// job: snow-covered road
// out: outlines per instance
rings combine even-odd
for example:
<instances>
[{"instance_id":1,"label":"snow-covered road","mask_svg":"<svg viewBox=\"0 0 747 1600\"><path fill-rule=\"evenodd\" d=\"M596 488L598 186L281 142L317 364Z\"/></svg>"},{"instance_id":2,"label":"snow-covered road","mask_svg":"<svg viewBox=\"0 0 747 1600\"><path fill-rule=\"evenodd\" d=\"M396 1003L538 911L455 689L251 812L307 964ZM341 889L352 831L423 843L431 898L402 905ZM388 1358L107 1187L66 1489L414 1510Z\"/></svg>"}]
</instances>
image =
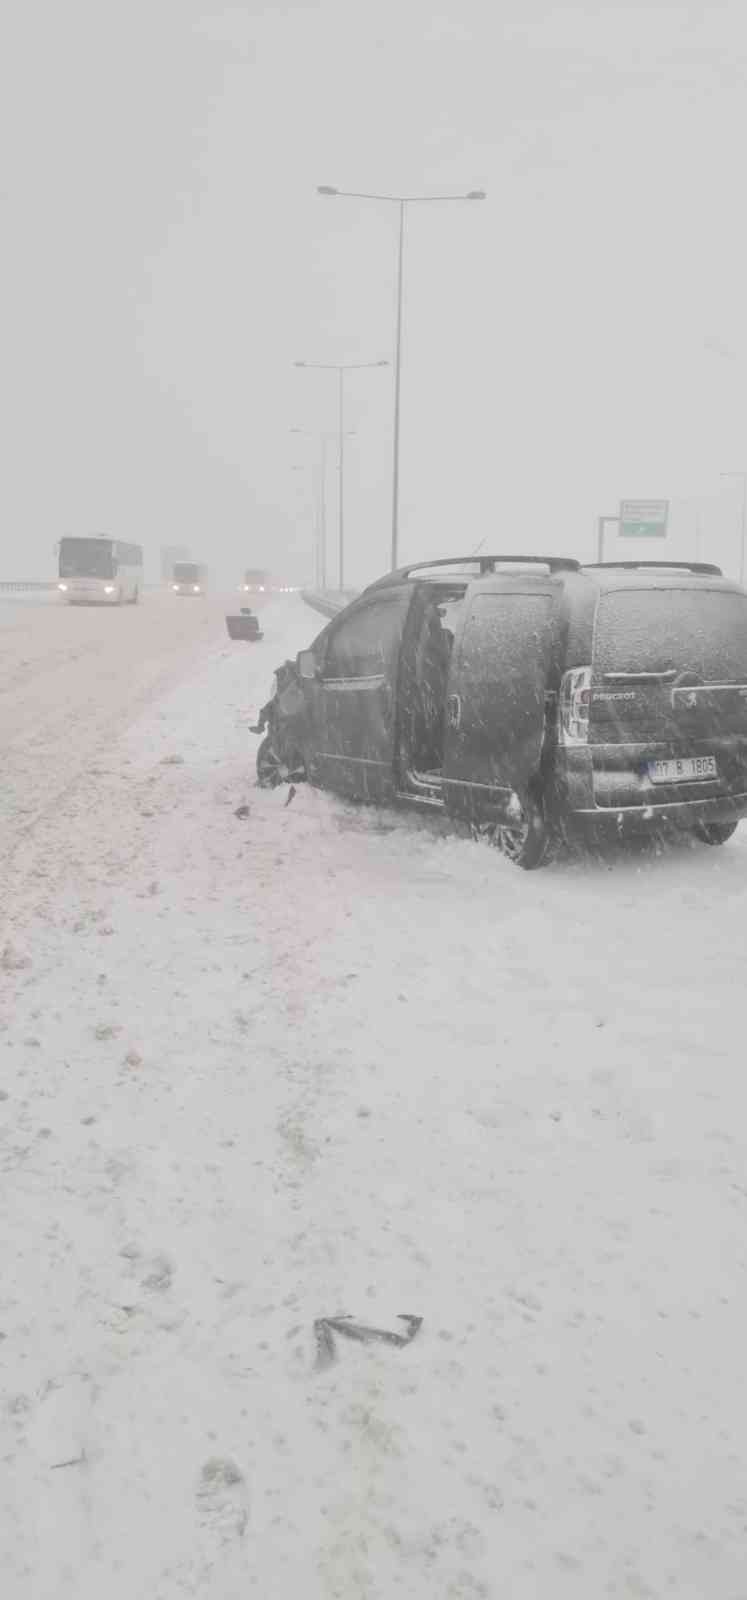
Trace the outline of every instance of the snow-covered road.
<instances>
[{"instance_id":1,"label":"snow-covered road","mask_svg":"<svg viewBox=\"0 0 747 1600\"><path fill-rule=\"evenodd\" d=\"M188 602L163 591L145 593L139 606L120 608L67 606L56 593L0 594L0 749L2 753L2 784L0 788L0 824L4 848L23 839L44 812L57 804L100 748L110 743L142 708L182 672L204 640L225 629L225 607L214 597Z\"/></svg>"},{"instance_id":2,"label":"snow-covered road","mask_svg":"<svg viewBox=\"0 0 747 1600\"><path fill-rule=\"evenodd\" d=\"M0 1571L8 1600L232 1600L303 1595L305 1600L599 1600L600 1595L746 1600L747 1432L743 1353L747 1308L747 1182L743 1026L747 856L745 829L724 850L678 848L661 856L628 853L522 875L489 849L403 814L367 812L301 786L295 797L254 789L246 724L266 695L273 667L318 632L319 621L291 598L267 608L263 644L233 647L211 629L152 660L144 711L135 682L107 733L106 693L92 652L91 719L71 723L69 782L37 808L33 777L54 720L44 699L26 800L32 819L9 865L0 960L0 1358L5 1394L0 1451ZM317 1371L313 1321L342 1313L390 1330L403 1312L425 1319L407 1348L337 1339L335 1363Z\"/></svg>"}]
</instances>

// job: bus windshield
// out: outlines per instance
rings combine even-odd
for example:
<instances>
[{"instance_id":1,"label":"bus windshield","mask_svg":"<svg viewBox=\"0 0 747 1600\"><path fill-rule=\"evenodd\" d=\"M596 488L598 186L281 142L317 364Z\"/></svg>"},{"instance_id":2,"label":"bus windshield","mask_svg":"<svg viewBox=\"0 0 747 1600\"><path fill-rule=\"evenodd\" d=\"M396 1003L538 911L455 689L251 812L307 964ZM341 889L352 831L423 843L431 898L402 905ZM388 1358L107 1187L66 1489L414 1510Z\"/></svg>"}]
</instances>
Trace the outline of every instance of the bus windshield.
<instances>
[{"instance_id":1,"label":"bus windshield","mask_svg":"<svg viewBox=\"0 0 747 1600\"><path fill-rule=\"evenodd\" d=\"M200 582L201 570L198 564L190 563L175 563L173 569L174 580L178 582L193 583Z\"/></svg>"},{"instance_id":2,"label":"bus windshield","mask_svg":"<svg viewBox=\"0 0 747 1600\"><path fill-rule=\"evenodd\" d=\"M66 537L61 540L59 556L59 578L91 577L110 579L115 576L113 540L101 538L76 538Z\"/></svg>"}]
</instances>

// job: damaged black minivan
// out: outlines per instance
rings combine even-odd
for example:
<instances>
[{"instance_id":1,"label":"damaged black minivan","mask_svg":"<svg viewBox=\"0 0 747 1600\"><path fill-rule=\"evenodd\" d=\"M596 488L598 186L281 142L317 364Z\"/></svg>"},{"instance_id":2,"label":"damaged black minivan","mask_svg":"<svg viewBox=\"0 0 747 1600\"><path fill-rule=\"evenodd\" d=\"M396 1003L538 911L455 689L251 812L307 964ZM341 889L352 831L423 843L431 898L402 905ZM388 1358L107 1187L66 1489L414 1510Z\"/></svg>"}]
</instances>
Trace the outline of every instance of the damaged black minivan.
<instances>
[{"instance_id":1,"label":"damaged black minivan","mask_svg":"<svg viewBox=\"0 0 747 1600\"><path fill-rule=\"evenodd\" d=\"M708 563L625 562L583 566L571 558L472 556L404 567L375 582L331 621L293 664L285 663L276 693L262 714L263 740L256 763L261 785L299 777L353 799L438 808L491 834L504 853L526 869L541 865L552 837L679 828L712 845L726 842L747 810L747 593Z\"/></svg>"}]
</instances>

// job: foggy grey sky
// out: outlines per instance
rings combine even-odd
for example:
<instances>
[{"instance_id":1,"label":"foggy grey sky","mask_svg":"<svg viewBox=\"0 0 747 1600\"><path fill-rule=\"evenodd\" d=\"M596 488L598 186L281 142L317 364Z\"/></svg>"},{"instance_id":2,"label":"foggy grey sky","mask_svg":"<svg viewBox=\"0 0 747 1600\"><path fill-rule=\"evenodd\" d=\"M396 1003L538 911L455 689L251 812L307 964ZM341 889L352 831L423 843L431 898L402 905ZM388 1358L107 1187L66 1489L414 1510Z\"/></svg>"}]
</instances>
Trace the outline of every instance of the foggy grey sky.
<instances>
[{"instance_id":1,"label":"foggy grey sky","mask_svg":"<svg viewBox=\"0 0 747 1600\"><path fill-rule=\"evenodd\" d=\"M4 189L0 576L46 575L60 533L108 530L148 546L182 539L230 580L254 560L306 579L310 562L309 486L290 466L311 458L312 444L287 429L335 426L332 379L293 371L294 358L325 361L392 358L395 213L315 196L316 184L422 192L486 187L487 203L411 213L403 365L402 556L414 558L477 545L591 552L593 517L627 495L670 495L675 502L674 555L693 554L695 498L703 505L704 552L736 568L738 495L718 480L721 469L747 467L747 343L744 154L747 144L747 6L735 4L551 4L541 0L322 0L313 4L211 4L206 0L71 0L7 8L0 71ZM391 483L391 372L364 373L350 381L349 578L367 579L387 566Z\"/></svg>"}]
</instances>

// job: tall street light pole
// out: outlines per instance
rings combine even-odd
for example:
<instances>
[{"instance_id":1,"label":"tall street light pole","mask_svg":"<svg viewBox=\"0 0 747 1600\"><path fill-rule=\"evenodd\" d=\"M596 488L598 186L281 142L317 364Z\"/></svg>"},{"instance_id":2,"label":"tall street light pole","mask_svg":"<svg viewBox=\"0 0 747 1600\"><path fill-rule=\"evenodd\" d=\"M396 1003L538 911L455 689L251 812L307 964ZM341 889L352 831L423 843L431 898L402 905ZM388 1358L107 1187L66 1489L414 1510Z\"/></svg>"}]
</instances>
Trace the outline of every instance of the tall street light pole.
<instances>
[{"instance_id":1,"label":"tall street light pole","mask_svg":"<svg viewBox=\"0 0 747 1600\"><path fill-rule=\"evenodd\" d=\"M327 586L327 539L326 506L327 452L328 435L323 434L321 440L321 454L319 470L320 546L320 588L324 591Z\"/></svg>"},{"instance_id":2,"label":"tall street light pole","mask_svg":"<svg viewBox=\"0 0 747 1600\"><path fill-rule=\"evenodd\" d=\"M338 554L339 586L340 593L344 592L344 369L338 369L338 433L339 491L338 518L339 547Z\"/></svg>"},{"instance_id":3,"label":"tall street light pole","mask_svg":"<svg viewBox=\"0 0 747 1600\"><path fill-rule=\"evenodd\" d=\"M326 511L327 457L327 447L330 442L337 439L337 433L326 432L318 433L312 430L295 427L288 431L292 434L318 439L320 449L317 484L319 534L319 587L325 591L327 584L327 534ZM346 438L355 437L355 430L347 430Z\"/></svg>"},{"instance_id":4,"label":"tall street light pole","mask_svg":"<svg viewBox=\"0 0 747 1600\"><path fill-rule=\"evenodd\" d=\"M314 585L323 590L326 586L326 519L325 496L326 461L325 435L321 435L321 458L316 470L315 531L315 542ZM297 427L289 428L290 434L298 436L317 437L312 431Z\"/></svg>"},{"instance_id":5,"label":"tall street light pole","mask_svg":"<svg viewBox=\"0 0 747 1600\"><path fill-rule=\"evenodd\" d=\"M742 489L740 532L740 555L739 578L740 584L744 584L745 572L745 562L747 539L747 471L742 471L721 473L721 477L727 479L733 479L741 481Z\"/></svg>"},{"instance_id":6,"label":"tall street light pole","mask_svg":"<svg viewBox=\"0 0 747 1600\"><path fill-rule=\"evenodd\" d=\"M316 192L323 196L355 199L395 205L398 209L398 236L395 351L392 495L391 566L393 570L397 568L399 555L400 455L400 412L403 291L405 228L405 214L407 205L455 203L486 199L486 191L474 190L459 195L399 195L346 191L327 185L319 185Z\"/></svg>"},{"instance_id":7,"label":"tall street light pole","mask_svg":"<svg viewBox=\"0 0 747 1600\"><path fill-rule=\"evenodd\" d=\"M311 582L316 587L318 583L320 533L319 528L318 509L315 502L313 490L313 474L311 474L311 483L310 506L312 529L312 573ZM294 464L289 468L292 475L307 477L308 465Z\"/></svg>"},{"instance_id":8,"label":"tall street light pole","mask_svg":"<svg viewBox=\"0 0 747 1600\"><path fill-rule=\"evenodd\" d=\"M342 363L319 363L300 361L293 363L298 368L336 372L338 376L338 457L339 476L338 525L339 552L338 556L339 584L340 591L344 591L344 444L345 432L344 425L345 377L348 372L389 366L387 359L374 362Z\"/></svg>"}]
</instances>

